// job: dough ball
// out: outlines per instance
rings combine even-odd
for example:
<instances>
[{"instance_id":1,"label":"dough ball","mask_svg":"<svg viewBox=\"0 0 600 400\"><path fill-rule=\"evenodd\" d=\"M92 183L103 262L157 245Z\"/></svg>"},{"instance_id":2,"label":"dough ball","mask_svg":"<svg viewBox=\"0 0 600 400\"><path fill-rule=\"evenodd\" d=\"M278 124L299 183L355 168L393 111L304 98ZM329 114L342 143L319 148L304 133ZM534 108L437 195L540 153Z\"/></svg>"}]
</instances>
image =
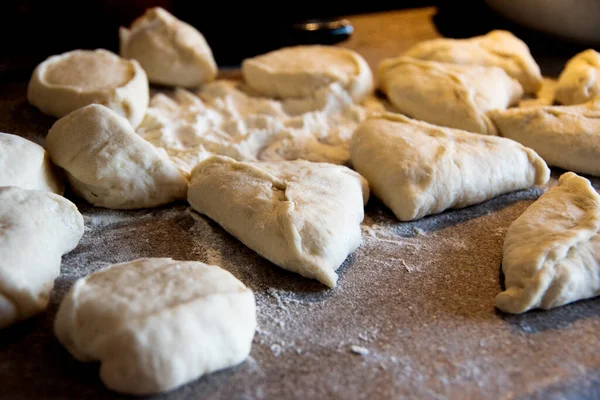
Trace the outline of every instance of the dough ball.
<instances>
[{"instance_id":1,"label":"dough ball","mask_svg":"<svg viewBox=\"0 0 600 400\"><path fill-rule=\"evenodd\" d=\"M0 132L0 186L17 186L25 189L36 190L43 190L53 192L62 195L64 191L64 185L59 175L58 170L52 163L50 158L44 148L33 142L19 136Z\"/></svg>"},{"instance_id":2,"label":"dough ball","mask_svg":"<svg viewBox=\"0 0 600 400\"><path fill-rule=\"evenodd\" d=\"M466 131L441 127L410 119L399 114L388 113L368 119L357 128L351 142L351 160L355 169L367 179L373 192L391 209L400 221L410 221L441 212L447 209L460 208L480 203L505 193L547 183L551 172L545 163L534 151L508 139L471 133Z\"/></svg>"},{"instance_id":3,"label":"dough ball","mask_svg":"<svg viewBox=\"0 0 600 400\"><path fill-rule=\"evenodd\" d=\"M46 139L47 149L53 161L66 171L69 182L76 193L95 206L118 209L130 209L152 207L168 203L178 199L186 199L187 179L168 157L158 152L155 147L137 135L127 120L102 105L92 104L73 112L57 121L50 130Z\"/></svg>"},{"instance_id":4,"label":"dough ball","mask_svg":"<svg viewBox=\"0 0 600 400\"><path fill-rule=\"evenodd\" d=\"M210 48L202 34L192 26L178 19L160 7L154 7L146 11L144 15L135 20L129 29L121 27L119 32L120 40L120 55L125 58L137 60L147 73L150 82L159 84L188 87L195 87L215 79L217 74L217 66Z\"/></svg>"},{"instance_id":5,"label":"dough ball","mask_svg":"<svg viewBox=\"0 0 600 400\"><path fill-rule=\"evenodd\" d=\"M595 97L600 95L600 53L592 49L589 49L578 54L568 61L558 80L555 95L556 100L563 105L573 105L587 102Z\"/></svg>"},{"instance_id":6,"label":"dough ball","mask_svg":"<svg viewBox=\"0 0 600 400\"><path fill-rule=\"evenodd\" d=\"M383 60L378 69L379 80L381 88L399 112L413 118L433 124L484 134L493 135L497 134L495 127L487 115L488 110L503 109L516 104L523 95L523 89L517 81L509 77L502 68L467 65L456 65L431 61L424 61L408 57Z\"/></svg>"},{"instance_id":7,"label":"dough ball","mask_svg":"<svg viewBox=\"0 0 600 400\"><path fill-rule=\"evenodd\" d=\"M558 185L551 188L536 201L518 218L510 225L504 241L502 267L505 277L506 290L496 297L496 306L504 312L519 314L533 309L549 309L596 296L600 293L600 197L588 180L568 171L560 177Z\"/></svg>"},{"instance_id":8,"label":"dough ball","mask_svg":"<svg viewBox=\"0 0 600 400\"><path fill-rule=\"evenodd\" d=\"M302 160L273 162L238 162L225 156L213 156L198 164L193 171L187 200L194 209L212 219L254 251L279 266L308 278L315 279L330 287L335 287L337 279L336 271L349 254L356 250L362 241L360 225L364 216L364 206L369 196L368 184L362 176L346 167L332 164L311 162Z\"/></svg>"},{"instance_id":9,"label":"dough ball","mask_svg":"<svg viewBox=\"0 0 600 400\"><path fill-rule=\"evenodd\" d=\"M475 65L500 67L511 77L520 82L526 94L535 94L540 88L542 84L542 75L539 67L533 58L527 45L510 32L503 30L493 30L487 34L466 39L457 39L441 38L419 42L402 55L425 60L461 65Z\"/></svg>"},{"instance_id":10,"label":"dough ball","mask_svg":"<svg viewBox=\"0 0 600 400\"><path fill-rule=\"evenodd\" d=\"M593 99L583 104L568 106L533 106L522 108L512 108L505 110L496 110L489 113L490 117L496 125L501 136L514 140L536 151L549 165L559 167L571 171L600 176L600 99Z\"/></svg>"},{"instance_id":11,"label":"dough ball","mask_svg":"<svg viewBox=\"0 0 600 400\"><path fill-rule=\"evenodd\" d=\"M46 191L28 190L13 186L0 187L0 328L30 317L43 311L47 306L54 282L60 273L61 257L76 247L84 232L83 218L73 203L61 196Z\"/></svg>"},{"instance_id":12,"label":"dough ball","mask_svg":"<svg viewBox=\"0 0 600 400\"><path fill-rule=\"evenodd\" d=\"M193 261L178 261L167 258L144 258L109 266L75 282L61 303L56 318L54 328L56 336L75 358L81 361L101 361L100 376L106 387L119 392L140 395L154 394L170 390L199 378L205 374L239 364L248 357L256 327L256 315L254 294L231 274L219 267Z\"/></svg>"},{"instance_id":13,"label":"dough ball","mask_svg":"<svg viewBox=\"0 0 600 400\"><path fill-rule=\"evenodd\" d=\"M137 61L124 59L106 50L99 49L94 51L86 50L76 50L50 57L36 67L29 82L27 95L29 103L40 109L43 113L60 118L79 108L95 103L104 105L124 117L135 127L139 125L143 119L149 102L149 88L146 74Z\"/></svg>"},{"instance_id":14,"label":"dough ball","mask_svg":"<svg viewBox=\"0 0 600 400\"><path fill-rule=\"evenodd\" d=\"M367 97L373 91L373 77L369 66L362 56L351 50L339 47L318 45L307 45L282 48L259 56L247 59L242 62L242 75L247 84L255 90L263 95L276 98L309 97L317 90L336 82L340 83L358 103Z\"/></svg>"}]
</instances>

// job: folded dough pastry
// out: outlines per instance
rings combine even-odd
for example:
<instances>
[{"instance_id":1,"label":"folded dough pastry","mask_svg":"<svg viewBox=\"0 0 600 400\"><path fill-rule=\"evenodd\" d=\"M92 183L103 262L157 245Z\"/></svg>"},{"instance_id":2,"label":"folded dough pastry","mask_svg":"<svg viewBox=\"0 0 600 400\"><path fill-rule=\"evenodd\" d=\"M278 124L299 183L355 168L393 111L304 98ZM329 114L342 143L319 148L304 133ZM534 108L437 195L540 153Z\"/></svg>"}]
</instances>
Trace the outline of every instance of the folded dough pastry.
<instances>
[{"instance_id":1,"label":"folded dough pastry","mask_svg":"<svg viewBox=\"0 0 600 400\"><path fill-rule=\"evenodd\" d=\"M58 173L58 169L53 165L49 156L43 147L37 144L19 136L0 132L0 186L17 186L25 189L36 190L43 190L53 192L62 195L64 191L64 184Z\"/></svg>"},{"instance_id":2,"label":"folded dough pastry","mask_svg":"<svg viewBox=\"0 0 600 400\"><path fill-rule=\"evenodd\" d=\"M389 113L369 118L358 127L351 142L351 159L354 169L367 179L373 193L387 205L400 221L409 221L452 208L460 208L479 203L504 193L543 184L548 181L550 171L542 159L533 151L511 140L499 137L481 135L459 130L441 127L410 119L398 114Z\"/></svg>"},{"instance_id":3,"label":"folded dough pastry","mask_svg":"<svg viewBox=\"0 0 600 400\"><path fill-rule=\"evenodd\" d=\"M592 49L589 49L578 54L568 61L564 69L559 77L555 95L556 100L563 105L571 105L583 103L599 95L600 95L600 53Z\"/></svg>"},{"instance_id":4,"label":"folded dough pastry","mask_svg":"<svg viewBox=\"0 0 600 400\"><path fill-rule=\"evenodd\" d=\"M217 74L217 66L211 49L202 34L192 26L178 19L165 10L159 7L154 7L147 10L144 15L135 20L129 29L121 27L119 31L120 41L120 56L137 60L147 73L151 83L188 87L195 87L215 79Z\"/></svg>"},{"instance_id":5,"label":"folded dough pastry","mask_svg":"<svg viewBox=\"0 0 600 400\"><path fill-rule=\"evenodd\" d=\"M526 93L533 94L538 91L542 83L542 77L540 69L531 54L527 45L510 32L503 30L493 30L487 34L466 39L454 39L442 38L424 41L417 44L402 55L406 56L426 60L463 65L499 66L510 76L518 81Z\"/></svg>"},{"instance_id":6,"label":"folded dough pastry","mask_svg":"<svg viewBox=\"0 0 600 400\"><path fill-rule=\"evenodd\" d=\"M577 172L594 175L600 175L600 98L580 105L568 106L540 106L493 111L489 114L498 129L500 135L517 141L533 149L550 165Z\"/></svg>"},{"instance_id":7,"label":"folded dough pastry","mask_svg":"<svg viewBox=\"0 0 600 400\"><path fill-rule=\"evenodd\" d=\"M243 77L247 84L262 95L279 98L300 97L309 97L317 90L336 82L340 83L357 102L364 100L373 90L373 77L369 66L362 56L351 50L335 46L313 45L304 45L283 48L255 57L247 59L242 62L242 71Z\"/></svg>"},{"instance_id":8,"label":"folded dough pastry","mask_svg":"<svg viewBox=\"0 0 600 400\"><path fill-rule=\"evenodd\" d=\"M532 309L548 309L600 295L600 197L588 180L568 171L560 177L558 185L551 188L535 202L518 218L512 223L507 232L503 248L502 268L504 273L506 290L496 297L496 305L500 310L511 313L522 313Z\"/></svg>"},{"instance_id":9,"label":"folded dough pastry","mask_svg":"<svg viewBox=\"0 0 600 400\"><path fill-rule=\"evenodd\" d=\"M330 287L334 287L338 278L335 272L350 253L357 249L361 241L360 225L364 215L363 207L368 199L368 184L359 174L346 167L324 163L315 163L301 160L274 162L238 162L225 156L213 156L198 164L193 171L188 194L188 201L195 210L211 218L247 246L275 264L308 278L316 279Z\"/></svg>"},{"instance_id":10,"label":"folded dough pastry","mask_svg":"<svg viewBox=\"0 0 600 400\"><path fill-rule=\"evenodd\" d=\"M47 307L55 280L60 274L61 257L76 247L84 232L83 218L73 203L59 195L41 190L27 190L14 186L0 187L0 328L4 327L42 312Z\"/></svg>"},{"instance_id":11,"label":"folded dough pastry","mask_svg":"<svg viewBox=\"0 0 600 400\"><path fill-rule=\"evenodd\" d=\"M493 109L504 109L517 103L523 94L523 89L517 81L509 77L501 68L465 65L455 65L430 61L424 61L408 57L383 60L378 69L379 82L382 90L388 97L393 105L402 113L410 117L438 125L465 130L472 132L492 135L496 134L496 130L486 113Z\"/></svg>"},{"instance_id":12,"label":"folded dough pastry","mask_svg":"<svg viewBox=\"0 0 600 400\"><path fill-rule=\"evenodd\" d=\"M101 361L100 376L106 387L119 392L140 395L155 394L171 390L211 372L236 365L244 361L249 355L256 327L255 299L253 293L230 273L218 267L194 261L178 261L167 258L142 258L104 268L76 281L64 298L57 313L54 328L56 336L75 358L81 361Z\"/></svg>"},{"instance_id":13,"label":"folded dough pastry","mask_svg":"<svg viewBox=\"0 0 600 400\"><path fill-rule=\"evenodd\" d=\"M40 109L43 113L60 118L75 110L90 104L102 104L124 117L135 127L139 125L143 119L149 102L149 90L148 79L144 71L137 61L124 59L106 50L99 49L94 51L86 50L76 50L50 57L36 67L29 82L27 95L29 103Z\"/></svg>"},{"instance_id":14,"label":"folded dough pastry","mask_svg":"<svg viewBox=\"0 0 600 400\"><path fill-rule=\"evenodd\" d=\"M126 120L102 105L93 104L80 109L58 120L51 128L46 139L47 149L53 161L66 171L69 182L76 193L95 206L118 209L128 209L152 207L168 203L178 199L186 199L187 179L171 160L135 133L132 127Z\"/></svg>"}]
</instances>

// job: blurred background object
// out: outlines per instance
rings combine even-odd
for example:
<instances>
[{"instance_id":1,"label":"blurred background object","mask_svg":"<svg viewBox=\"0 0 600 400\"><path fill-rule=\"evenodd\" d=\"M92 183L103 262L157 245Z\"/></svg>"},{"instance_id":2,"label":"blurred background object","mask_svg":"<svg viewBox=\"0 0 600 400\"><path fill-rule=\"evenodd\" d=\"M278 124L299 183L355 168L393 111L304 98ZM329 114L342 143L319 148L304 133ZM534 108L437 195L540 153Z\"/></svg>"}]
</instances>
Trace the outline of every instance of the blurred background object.
<instances>
[{"instance_id":1,"label":"blurred background object","mask_svg":"<svg viewBox=\"0 0 600 400\"><path fill-rule=\"evenodd\" d=\"M419 7L437 6L438 11L434 18L435 26L443 36L460 38L483 34L493 29L508 29L527 42L535 57L572 56L585 46L572 35L559 38L547 35L548 31L515 16L536 15L535 10L543 9L546 14L562 12L563 8L542 7L542 4L568 4L576 15L585 14L588 7L594 18L599 19L599 0L399 0L395 2L367 1L363 2L226 2L204 2L185 0L97 0L75 1L9 0L1 0L0 8L0 79L28 78L33 68L48 56L79 48L84 49L104 48L118 53L118 26L127 26L147 8L157 6L163 7L182 20L195 26L206 38L220 67L235 67L245 58L260 54L283 46L304 43L317 43L330 44L345 40L352 34L353 27L340 19L358 14ZM306 27L324 21L328 23L339 24L339 30L311 31ZM590 25L586 21L586 36L599 30L600 24ZM536 3L529 11L519 10L517 3ZM513 18L506 18L499 13L503 3L504 14Z\"/></svg>"}]
</instances>

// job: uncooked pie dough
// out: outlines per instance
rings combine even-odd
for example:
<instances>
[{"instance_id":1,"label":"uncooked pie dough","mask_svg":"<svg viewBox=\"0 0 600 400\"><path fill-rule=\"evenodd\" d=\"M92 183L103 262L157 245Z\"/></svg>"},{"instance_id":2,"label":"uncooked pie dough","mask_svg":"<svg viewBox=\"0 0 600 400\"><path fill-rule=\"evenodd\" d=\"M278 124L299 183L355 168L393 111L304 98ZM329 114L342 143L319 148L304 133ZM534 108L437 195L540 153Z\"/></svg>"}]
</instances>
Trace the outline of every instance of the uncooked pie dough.
<instances>
[{"instance_id":1,"label":"uncooked pie dough","mask_svg":"<svg viewBox=\"0 0 600 400\"><path fill-rule=\"evenodd\" d=\"M221 80L207 84L196 94L185 90L177 90L172 97L159 93L153 97L147 114L137 133L170 158L183 170L189 173L196 164L213 154L223 155L242 161L269 161L303 159L311 161L345 164L349 157L348 143L356 126L365 118L368 112L366 108L355 104L346 91L337 83L320 89L307 98L276 100L259 96L238 82Z\"/></svg>"},{"instance_id":2,"label":"uncooked pie dough","mask_svg":"<svg viewBox=\"0 0 600 400\"><path fill-rule=\"evenodd\" d=\"M53 192L62 195L64 191L64 185L56 167L52 163L49 156L42 146L37 144L19 136L0 132L0 186L17 186L25 189L36 190L43 190Z\"/></svg>"},{"instance_id":3,"label":"uncooked pie dough","mask_svg":"<svg viewBox=\"0 0 600 400\"><path fill-rule=\"evenodd\" d=\"M94 51L86 50L76 50L50 57L36 67L30 80L27 93L28 101L44 113L60 118L84 106L95 103L104 105L124 117L135 127L142 121L148 105L149 97L149 89L147 75L137 61L124 59L106 50L99 49Z\"/></svg>"},{"instance_id":4,"label":"uncooked pie dough","mask_svg":"<svg viewBox=\"0 0 600 400\"><path fill-rule=\"evenodd\" d=\"M499 137L481 135L459 130L441 127L410 119L401 115L390 113L368 119L357 128L351 142L351 160L355 169L367 179L373 193L387 205L400 221L409 221L452 208L460 208L479 203L508 192L546 183L549 179L550 171L542 159L533 151L511 140Z\"/></svg>"},{"instance_id":5,"label":"uncooked pie dough","mask_svg":"<svg viewBox=\"0 0 600 400\"><path fill-rule=\"evenodd\" d=\"M100 376L106 387L119 392L138 395L154 394L174 389L211 372L239 364L248 357L256 327L256 315L254 294L230 273L220 267L193 261L178 261L167 258L144 258L113 265L93 273L75 282L61 303L54 325L55 334L59 340L78 361L97 361L101 363Z\"/></svg>"},{"instance_id":6,"label":"uncooked pie dough","mask_svg":"<svg viewBox=\"0 0 600 400\"><path fill-rule=\"evenodd\" d=\"M121 27L119 31L120 41L120 56L137 60L147 73L150 82L167 85L190 87L196 87L204 83L214 80L217 75L217 66L212 52L203 35L192 26L178 19L165 10L159 7L155 7L147 10L142 16L135 20L129 29Z\"/></svg>"},{"instance_id":7,"label":"uncooked pie dough","mask_svg":"<svg viewBox=\"0 0 600 400\"><path fill-rule=\"evenodd\" d=\"M260 93L268 97L279 98L310 97L314 92L335 82L340 83L356 102L361 102L373 91L373 77L369 66L362 56L351 50L340 47L319 45L303 45L283 48L262 55L247 59L242 62L242 71L243 77L247 84Z\"/></svg>"},{"instance_id":8,"label":"uncooked pie dough","mask_svg":"<svg viewBox=\"0 0 600 400\"><path fill-rule=\"evenodd\" d=\"M194 209L212 219L247 246L280 267L319 281L330 287L336 286L337 276L335 272L350 253L357 249L361 242L360 224L364 215L363 208L369 197L368 184L359 174L346 167L330 164L309 162L304 160L254 163L238 162L228 157L214 156L202 162L193 170L188 195L188 201Z\"/></svg>"},{"instance_id":9,"label":"uncooked pie dough","mask_svg":"<svg viewBox=\"0 0 600 400\"><path fill-rule=\"evenodd\" d=\"M502 30L493 30L487 34L466 39L455 39L441 38L419 42L402 55L406 56L426 60L463 65L499 66L510 76L518 81L522 86L525 93L534 94L540 89L542 82L542 75L539 67L533 58L527 45L510 32Z\"/></svg>"},{"instance_id":10,"label":"uncooked pie dough","mask_svg":"<svg viewBox=\"0 0 600 400\"><path fill-rule=\"evenodd\" d=\"M410 117L437 125L466 130L472 132L492 135L496 134L496 130L486 113L494 109L504 109L517 103L523 94L523 89L517 81L509 77L502 68L465 65L456 65L415 59L408 57L383 60L378 69L378 75L381 89L400 112Z\"/></svg>"},{"instance_id":11,"label":"uncooked pie dough","mask_svg":"<svg viewBox=\"0 0 600 400\"><path fill-rule=\"evenodd\" d=\"M496 297L496 304L499 309L511 313L522 313L532 309L550 309L583 299L594 297L600 294L600 197L587 179L581 177L569 171L560 177L558 185L551 188L536 201L518 218L512 223L507 232L503 248L502 268L504 273L506 290Z\"/></svg>"},{"instance_id":12,"label":"uncooked pie dough","mask_svg":"<svg viewBox=\"0 0 600 400\"><path fill-rule=\"evenodd\" d=\"M41 312L47 307L54 282L60 273L61 257L76 247L84 232L83 218L73 203L59 195L41 190L28 190L13 186L0 187L0 329Z\"/></svg>"},{"instance_id":13,"label":"uncooked pie dough","mask_svg":"<svg viewBox=\"0 0 600 400\"><path fill-rule=\"evenodd\" d=\"M46 139L46 147L53 161L65 170L70 183L76 193L95 206L118 209L128 209L152 207L168 203L178 199L185 199L187 188L187 178L168 157L161 154L150 144L137 135L126 120L102 105L93 104L80 109L58 120L51 128Z\"/></svg>"},{"instance_id":14,"label":"uncooked pie dough","mask_svg":"<svg viewBox=\"0 0 600 400\"><path fill-rule=\"evenodd\" d=\"M600 95L600 53L592 49L589 49L578 54L568 61L564 69L559 77L555 95L558 102L564 105L571 105L583 103Z\"/></svg>"},{"instance_id":15,"label":"uncooked pie dough","mask_svg":"<svg viewBox=\"0 0 600 400\"><path fill-rule=\"evenodd\" d=\"M584 104L571 106L542 106L493 111L489 114L498 128L500 135L517 141L533 149L550 165L576 172L600 176L600 100L591 100Z\"/></svg>"}]
</instances>

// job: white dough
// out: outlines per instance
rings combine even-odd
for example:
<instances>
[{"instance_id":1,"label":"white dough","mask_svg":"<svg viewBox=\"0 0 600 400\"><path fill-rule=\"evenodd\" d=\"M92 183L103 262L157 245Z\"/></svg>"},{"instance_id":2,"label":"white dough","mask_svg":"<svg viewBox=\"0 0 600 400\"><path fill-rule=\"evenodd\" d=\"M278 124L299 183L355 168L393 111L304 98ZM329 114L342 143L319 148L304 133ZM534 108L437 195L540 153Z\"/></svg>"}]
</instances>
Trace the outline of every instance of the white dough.
<instances>
[{"instance_id":1,"label":"white dough","mask_svg":"<svg viewBox=\"0 0 600 400\"><path fill-rule=\"evenodd\" d=\"M121 27L119 31L120 41L120 56L137 60L148 74L148 79L153 83L168 85L188 87L195 87L207 82L214 80L217 74L217 67L212 52L203 35L192 26L178 19L165 10L159 7L154 7L147 10L142 16L135 20L129 29Z\"/></svg>"},{"instance_id":2,"label":"white dough","mask_svg":"<svg viewBox=\"0 0 600 400\"><path fill-rule=\"evenodd\" d=\"M196 164L213 154L226 156L242 161L267 161L305 159L310 161L343 164L347 162L349 157L348 143L355 128L366 117L367 109L353 103L352 98L336 83L318 90L307 98L276 100L259 96L234 81L217 81L205 85L197 96L187 90L177 90L172 98L160 93L153 97L145 120L137 130L138 134L151 143L172 159L181 169L189 173Z\"/></svg>"},{"instance_id":3,"label":"white dough","mask_svg":"<svg viewBox=\"0 0 600 400\"><path fill-rule=\"evenodd\" d=\"M559 77L555 95L556 100L563 105L571 105L584 103L600 95L600 53L592 49L588 49L578 54L568 61L564 69L561 73Z\"/></svg>"},{"instance_id":4,"label":"white dough","mask_svg":"<svg viewBox=\"0 0 600 400\"><path fill-rule=\"evenodd\" d=\"M142 121L148 105L149 97L149 88L146 74L137 61L124 59L106 50L99 49L94 51L86 50L76 50L49 57L35 68L29 83L27 97L29 102L46 114L60 118L79 108L92 104L102 104L124 117L135 127Z\"/></svg>"},{"instance_id":5,"label":"white dough","mask_svg":"<svg viewBox=\"0 0 600 400\"><path fill-rule=\"evenodd\" d=\"M242 75L247 84L260 93L266 96L277 98L309 97L317 90L336 82L340 84L351 96L357 103L363 100L373 91L373 77L369 66L363 57L354 51L342 47L318 45L302 45L282 48L262 55L247 59L242 62Z\"/></svg>"},{"instance_id":6,"label":"white dough","mask_svg":"<svg viewBox=\"0 0 600 400\"><path fill-rule=\"evenodd\" d=\"M453 208L460 208L479 203L505 193L547 183L550 171L542 159L533 151L511 140L494 136L479 135L464 131L440 127L408 118L398 114L389 113L367 119L357 128L351 143L351 160L355 169L367 179L374 194L386 204L400 221L408 221Z\"/></svg>"},{"instance_id":7,"label":"white dough","mask_svg":"<svg viewBox=\"0 0 600 400\"><path fill-rule=\"evenodd\" d=\"M491 112L490 116L498 128L500 135L517 141L533 149L550 165L576 172L600 176L600 99L590 101L581 105L567 106L542 106L511 109Z\"/></svg>"},{"instance_id":8,"label":"white dough","mask_svg":"<svg viewBox=\"0 0 600 400\"><path fill-rule=\"evenodd\" d=\"M27 190L14 186L0 187L0 329L41 312L47 307L54 282L60 273L61 257L76 247L84 232L83 218L73 203L59 195L41 190Z\"/></svg>"},{"instance_id":9,"label":"white dough","mask_svg":"<svg viewBox=\"0 0 600 400\"><path fill-rule=\"evenodd\" d=\"M75 111L57 121L50 130L46 139L47 149L53 161L65 170L70 183L76 193L95 206L118 209L127 209L153 207L171 202L178 199L185 199L187 188L187 178L167 157L161 154L150 144L137 135L127 121L106 107L94 104Z\"/></svg>"},{"instance_id":10,"label":"white dough","mask_svg":"<svg viewBox=\"0 0 600 400\"><path fill-rule=\"evenodd\" d=\"M64 185L58 173L58 169L53 165L47 153L44 148L37 144L19 136L0 132L0 187L5 186L17 186L25 189L50 191L60 195L64 193Z\"/></svg>"},{"instance_id":11,"label":"white dough","mask_svg":"<svg viewBox=\"0 0 600 400\"><path fill-rule=\"evenodd\" d=\"M600 295L600 197L588 180L568 171L560 177L558 185L551 188L536 201L518 218L512 223L507 232L503 248L502 268L504 273L506 290L496 297L496 305L500 310L511 313L522 313L532 309L548 309Z\"/></svg>"},{"instance_id":12,"label":"white dough","mask_svg":"<svg viewBox=\"0 0 600 400\"><path fill-rule=\"evenodd\" d=\"M330 287L336 286L337 276L335 272L350 253L357 249L361 242L360 224L364 215L363 208L369 197L367 182L357 173L346 167L331 164L302 161L289 161L254 163L238 162L228 157L214 156L198 164L193 172L188 193L188 201L194 209L212 219L254 251L279 266L308 278L316 279Z\"/></svg>"},{"instance_id":13,"label":"white dough","mask_svg":"<svg viewBox=\"0 0 600 400\"><path fill-rule=\"evenodd\" d=\"M523 89L517 81L509 77L501 68L465 65L457 65L428 61L424 61L408 57L383 60L378 70L381 89L400 112L410 117L437 125L466 130L472 132L492 135L496 135L496 130L486 113L494 109L504 109L517 103L523 94Z\"/></svg>"},{"instance_id":14,"label":"white dough","mask_svg":"<svg viewBox=\"0 0 600 400\"><path fill-rule=\"evenodd\" d=\"M475 65L500 67L510 76L518 81L522 86L525 93L534 94L540 89L542 82L542 77L540 69L531 54L527 45L521 40L508 31L502 30L493 30L485 35L477 36L466 39L457 39L441 38L419 42L402 55L425 60L462 65Z\"/></svg>"},{"instance_id":15,"label":"white dough","mask_svg":"<svg viewBox=\"0 0 600 400\"><path fill-rule=\"evenodd\" d=\"M138 395L156 394L174 389L206 374L239 364L248 357L256 327L256 315L254 294L230 273L218 267L194 261L178 261L167 258L144 258L109 266L76 281L62 301L55 320L54 331L59 340L78 361L101 361L100 376L106 387L119 392Z\"/></svg>"}]
</instances>

